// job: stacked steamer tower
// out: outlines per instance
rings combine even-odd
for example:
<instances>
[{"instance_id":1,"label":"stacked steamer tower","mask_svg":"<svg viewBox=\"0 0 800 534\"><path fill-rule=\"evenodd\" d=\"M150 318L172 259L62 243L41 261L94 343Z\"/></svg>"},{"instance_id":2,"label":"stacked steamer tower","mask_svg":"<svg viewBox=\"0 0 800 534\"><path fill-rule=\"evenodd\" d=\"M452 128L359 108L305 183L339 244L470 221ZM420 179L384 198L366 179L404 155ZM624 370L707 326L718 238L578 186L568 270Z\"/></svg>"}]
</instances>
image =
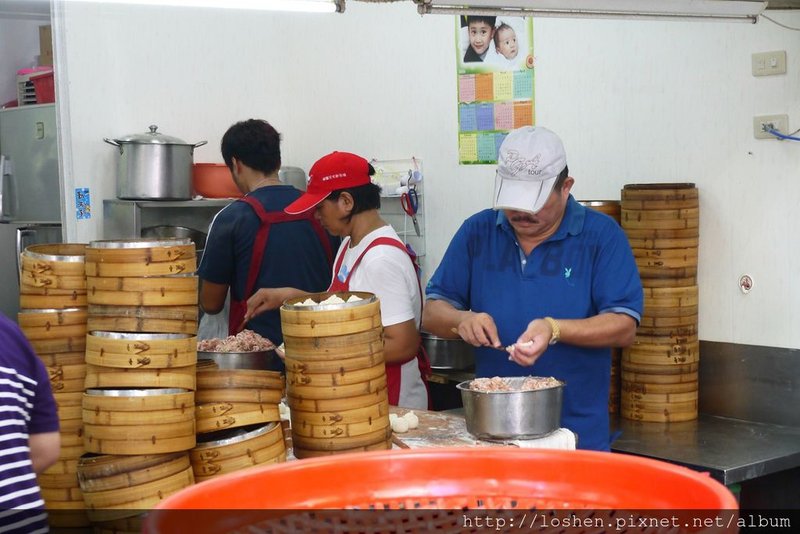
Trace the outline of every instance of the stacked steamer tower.
<instances>
[{"instance_id":1,"label":"stacked steamer tower","mask_svg":"<svg viewBox=\"0 0 800 534\"><path fill-rule=\"evenodd\" d=\"M656 422L674 422L696 420L698 408L698 369L699 365L697 268L699 231L699 195L695 185L690 183L626 184L621 193L621 224L628 237L639 270L644 292L644 312L633 346L623 349L621 361L621 415L628 419Z\"/></svg>"},{"instance_id":2,"label":"stacked steamer tower","mask_svg":"<svg viewBox=\"0 0 800 534\"><path fill-rule=\"evenodd\" d=\"M290 409L292 446L295 457L299 459L359 451L391 449L391 432L387 385L383 348L383 331L380 312L380 302L374 294L365 292L314 293L306 298L289 299L280 309L285 352L287 402ZM330 303L334 296L339 298L337 303Z\"/></svg>"},{"instance_id":3,"label":"stacked steamer tower","mask_svg":"<svg viewBox=\"0 0 800 534\"><path fill-rule=\"evenodd\" d=\"M59 415L61 444L60 455L56 463L37 477L49 516L51 526L69 528L85 527L90 524L84 509L84 502L77 475L79 459L84 453L83 426L81 408L86 370L84 355L87 327L87 294L84 267L85 244L40 244L27 247L20 255L20 311L17 316L18 324L35 351L47 368Z\"/></svg>"},{"instance_id":4,"label":"stacked steamer tower","mask_svg":"<svg viewBox=\"0 0 800 534\"><path fill-rule=\"evenodd\" d=\"M78 465L78 476L89 519L98 527L119 532L141 531L141 516L164 498L195 482L188 452L196 445L195 406L198 307L195 245L190 239L138 239L121 241L93 241L86 247L85 265L87 280L88 330L85 355L87 372L82 404L85 449L89 454L81 458Z\"/></svg>"}]
</instances>

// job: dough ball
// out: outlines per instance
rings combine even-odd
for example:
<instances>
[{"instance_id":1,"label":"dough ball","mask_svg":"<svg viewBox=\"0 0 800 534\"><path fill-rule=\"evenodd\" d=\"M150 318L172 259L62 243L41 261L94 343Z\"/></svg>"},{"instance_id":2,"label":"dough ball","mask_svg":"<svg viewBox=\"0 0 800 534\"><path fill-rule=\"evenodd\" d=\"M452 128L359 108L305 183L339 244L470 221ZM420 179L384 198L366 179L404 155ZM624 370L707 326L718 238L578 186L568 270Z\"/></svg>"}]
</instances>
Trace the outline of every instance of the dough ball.
<instances>
[{"instance_id":1,"label":"dough ball","mask_svg":"<svg viewBox=\"0 0 800 534\"><path fill-rule=\"evenodd\" d=\"M405 419L401 417L397 417L392 424L392 430L397 433L403 433L407 432L409 428L408 423Z\"/></svg>"},{"instance_id":2,"label":"dough ball","mask_svg":"<svg viewBox=\"0 0 800 534\"><path fill-rule=\"evenodd\" d=\"M390 424L394 424L393 423L397 418L398 420L398 415L394 413L390 413L389 416Z\"/></svg>"},{"instance_id":3,"label":"dough ball","mask_svg":"<svg viewBox=\"0 0 800 534\"><path fill-rule=\"evenodd\" d=\"M402 417L407 421L409 429L414 429L418 427L419 421L418 417L413 411L409 411Z\"/></svg>"}]
</instances>

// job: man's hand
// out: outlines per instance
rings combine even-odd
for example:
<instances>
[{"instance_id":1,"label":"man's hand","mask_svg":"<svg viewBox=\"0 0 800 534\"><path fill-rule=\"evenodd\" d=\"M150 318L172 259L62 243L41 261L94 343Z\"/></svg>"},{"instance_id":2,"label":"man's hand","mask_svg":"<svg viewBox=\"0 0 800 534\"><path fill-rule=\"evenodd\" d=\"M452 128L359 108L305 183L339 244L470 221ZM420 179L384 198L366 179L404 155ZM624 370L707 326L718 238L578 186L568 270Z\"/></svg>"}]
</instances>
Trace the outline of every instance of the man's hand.
<instances>
[{"instance_id":1,"label":"man's hand","mask_svg":"<svg viewBox=\"0 0 800 534\"><path fill-rule=\"evenodd\" d=\"M466 342L477 347L484 346L502 349L502 345L499 339L496 325L492 317L486 313L481 313L467 312L454 330Z\"/></svg>"},{"instance_id":2,"label":"man's hand","mask_svg":"<svg viewBox=\"0 0 800 534\"><path fill-rule=\"evenodd\" d=\"M508 347L509 359L523 366L532 366L536 361L547 349L553 332L550 324L542 319L537 319L530 322L527 328L520 336L515 344Z\"/></svg>"}]
</instances>

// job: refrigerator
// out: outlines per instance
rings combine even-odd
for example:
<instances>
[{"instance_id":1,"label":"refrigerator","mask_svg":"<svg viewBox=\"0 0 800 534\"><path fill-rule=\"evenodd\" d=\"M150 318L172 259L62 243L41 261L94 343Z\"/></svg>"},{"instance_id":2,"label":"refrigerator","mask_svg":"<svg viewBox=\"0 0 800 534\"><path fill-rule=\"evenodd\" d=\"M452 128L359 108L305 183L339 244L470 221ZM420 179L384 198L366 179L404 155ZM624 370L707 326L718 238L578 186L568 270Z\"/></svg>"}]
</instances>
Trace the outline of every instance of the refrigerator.
<instances>
[{"instance_id":1,"label":"refrigerator","mask_svg":"<svg viewBox=\"0 0 800 534\"><path fill-rule=\"evenodd\" d=\"M0 109L0 281L0 311L16 322L19 309L19 278L20 274L19 255L28 246L33 244L62 242L61 191L59 172L55 104L42 104Z\"/></svg>"}]
</instances>

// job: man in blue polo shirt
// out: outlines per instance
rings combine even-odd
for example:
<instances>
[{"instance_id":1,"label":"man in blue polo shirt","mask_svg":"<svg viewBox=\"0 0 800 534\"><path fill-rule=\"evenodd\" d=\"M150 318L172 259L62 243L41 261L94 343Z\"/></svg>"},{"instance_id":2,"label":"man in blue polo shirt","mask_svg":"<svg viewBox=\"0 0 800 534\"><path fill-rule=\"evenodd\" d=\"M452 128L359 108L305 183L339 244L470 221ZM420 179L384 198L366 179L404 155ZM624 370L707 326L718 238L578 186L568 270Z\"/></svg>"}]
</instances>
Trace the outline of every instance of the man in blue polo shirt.
<instances>
[{"instance_id":1,"label":"man in blue polo shirt","mask_svg":"<svg viewBox=\"0 0 800 534\"><path fill-rule=\"evenodd\" d=\"M427 287L423 322L425 330L441 337L453 337L455 332L476 348L476 377L553 376L565 382L561 424L578 434L578 447L584 449L609 450L608 401L611 362L610 348L632 345L643 308L643 293L638 271L627 238L616 222L605 214L583 207L569 194L575 180L569 176L563 144L556 134L543 127L524 127L510 132L499 149L493 206L468 218L456 233Z\"/></svg>"}]
</instances>

